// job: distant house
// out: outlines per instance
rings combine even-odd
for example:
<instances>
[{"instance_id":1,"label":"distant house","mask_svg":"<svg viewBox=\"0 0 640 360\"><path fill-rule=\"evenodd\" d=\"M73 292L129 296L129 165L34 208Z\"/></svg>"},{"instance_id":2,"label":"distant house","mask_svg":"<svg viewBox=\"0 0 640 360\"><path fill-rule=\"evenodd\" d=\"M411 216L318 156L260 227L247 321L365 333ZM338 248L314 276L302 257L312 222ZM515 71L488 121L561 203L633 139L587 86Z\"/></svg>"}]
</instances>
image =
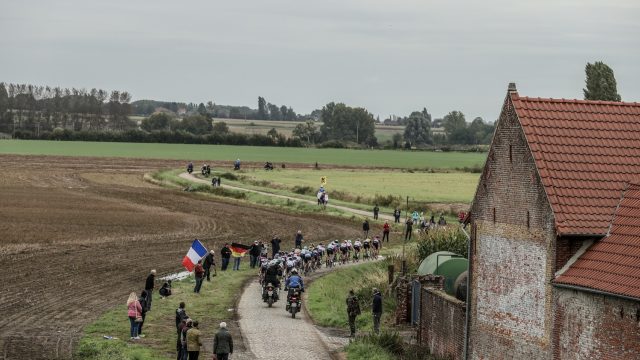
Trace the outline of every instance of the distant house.
<instances>
[{"instance_id":1,"label":"distant house","mask_svg":"<svg viewBox=\"0 0 640 360\"><path fill-rule=\"evenodd\" d=\"M467 221L472 224L470 251L470 288L467 356L472 359L640 359L640 184L640 103L630 103L519 97L515 84L511 84L502 108L488 156Z\"/></svg>"}]
</instances>

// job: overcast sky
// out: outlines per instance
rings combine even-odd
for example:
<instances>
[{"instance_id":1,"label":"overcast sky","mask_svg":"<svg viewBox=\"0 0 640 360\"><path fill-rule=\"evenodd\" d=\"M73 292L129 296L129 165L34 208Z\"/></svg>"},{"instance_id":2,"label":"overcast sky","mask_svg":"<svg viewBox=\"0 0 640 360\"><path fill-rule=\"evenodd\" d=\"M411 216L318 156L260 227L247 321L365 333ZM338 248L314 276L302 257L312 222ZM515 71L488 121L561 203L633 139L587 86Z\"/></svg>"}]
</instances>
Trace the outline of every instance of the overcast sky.
<instances>
[{"instance_id":1,"label":"overcast sky","mask_svg":"<svg viewBox=\"0 0 640 360\"><path fill-rule=\"evenodd\" d=\"M425 106L437 118L454 109L465 112L468 122L477 116L493 121L499 112L509 82L516 82L521 96L582 98L585 63L602 60L614 69L623 101L640 101L640 0L462 0L318 0L204 0L200 1L130 0L0 0L0 81L130 91L132 98L216 103L257 107L257 96L263 96L269 102L289 105L302 114L333 101L364 107L383 118L389 114L406 115Z\"/></svg>"}]
</instances>

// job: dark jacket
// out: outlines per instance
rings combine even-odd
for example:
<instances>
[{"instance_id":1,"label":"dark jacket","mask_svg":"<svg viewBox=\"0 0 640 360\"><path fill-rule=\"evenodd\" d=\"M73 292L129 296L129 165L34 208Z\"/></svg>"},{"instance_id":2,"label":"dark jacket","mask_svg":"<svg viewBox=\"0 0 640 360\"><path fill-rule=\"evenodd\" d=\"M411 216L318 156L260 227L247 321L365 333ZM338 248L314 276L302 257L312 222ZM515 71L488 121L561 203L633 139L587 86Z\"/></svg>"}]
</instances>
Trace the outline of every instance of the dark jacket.
<instances>
[{"instance_id":1,"label":"dark jacket","mask_svg":"<svg viewBox=\"0 0 640 360\"><path fill-rule=\"evenodd\" d=\"M146 279L145 286L145 290L153 290L155 286L154 281L155 283L155 275L150 273Z\"/></svg>"},{"instance_id":2,"label":"dark jacket","mask_svg":"<svg viewBox=\"0 0 640 360\"><path fill-rule=\"evenodd\" d=\"M232 337L228 330L222 327L216 334L214 338L213 349L213 354L229 354L233 353L233 342Z\"/></svg>"},{"instance_id":3,"label":"dark jacket","mask_svg":"<svg viewBox=\"0 0 640 360\"><path fill-rule=\"evenodd\" d=\"M250 255L257 257L260 256L262 250L262 246L258 244L253 244L250 249L249 251Z\"/></svg>"},{"instance_id":4,"label":"dark jacket","mask_svg":"<svg viewBox=\"0 0 640 360\"><path fill-rule=\"evenodd\" d=\"M363 224L363 230L366 231L370 230L369 222L367 221L366 220Z\"/></svg>"},{"instance_id":5,"label":"dark jacket","mask_svg":"<svg viewBox=\"0 0 640 360\"><path fill-rule=\"evenodd\" d=\"M221 254L222 258L227 258L227 259L231 257L232 251L227 247L223 247L221 250Z\"/></svg>"},{"instance_id":6,"label":"dark jacket","mask_svg":"<svg viewBox=\"0 0 640 360\"><path fill-rule=\"evenodd\" d=\"M279 238L275 238L271 240L272 248L273 252L277 252L276 253L280 251L280 244L281 240Z\"/></svg>"},{"instance_id":7,"label":"dark jacket","mask_svg":"<svg viewBox=\"0 0 640 360\"><path fill-rule=\"evenodd\" d=\"M382 313L382 297L380 293L381 292L378 292L374 294L372 308L372 312L378 314Z\"/></svg>"},{"instance_id":8,"label":"dark jacket","mask_svg":"<svg viewBox=\"0 0 640 360\"><path fill-rule=\"evenodd\" d=\"M295 240L295 244L298 245L300 245L303 239L303 235L301 234L296 234Z\"/></svg>"},{"instance_id":9,"label":"dark jacket","mask_svg":"<svg viewBox=\"0 0 640 360\"><path fill-rule=\"evenodd\" d=\"M179 329L180 329L180 325L183 319L187 317L187 315L184 309L182 308L178 308L176 311L175 322L176 320L176 328Z\"/></svg>"},{"instance_id":10,"label":"dark jacket","mask_svg":"<svg viewBox=\"0 0 640 360\"><path fill-rule=\"evenodd\" d=\"M203 265L204 269L209 269L214 263L214 255L209 252L205 257L203 263Z\"/></svg>"},{"instance_id":11,"label":"dark jacket","mask_svg":"<svg viewBox=\"0 0 640 360\"><path fill-rule=\"evenodd\" d=\"M399 210L395 210L394 213L394 217L400 218L399 217L401 216L401 212Z\"/></svg>"},{"instance_id":12,"label":"dark jacket","mask_svg":"<svg viewBox=\"0 0 640 360\"><path fill-rule=\"evenodd\" d=\"M142 311L143 315L144 314L148 311L148 296L146 291L144 291L142 295L139 297L139 301L141 305Z\"/></svg>"},{"instance_id":13,"label":"dark jacket","mask_svg":"<svg viewBox=\"0 0 640 360\"><path fill-rule=\"evenodd\" d=\"M379 211L379 206L378 208L377 206L373 208L373 212L377 214Z\"/></svg>"},{"instance_id":14,"label":"dark jacket","mask_svg":"<svg viewBox=\"0 0 640 360\"><path fill-rule=\"evenodd\" d=\"M347 311L348 315L351 316L356 316L361 314L360 305L359 307L359 302L356 296L350 296L346 299Z\"/></svg>"}]
</instances>

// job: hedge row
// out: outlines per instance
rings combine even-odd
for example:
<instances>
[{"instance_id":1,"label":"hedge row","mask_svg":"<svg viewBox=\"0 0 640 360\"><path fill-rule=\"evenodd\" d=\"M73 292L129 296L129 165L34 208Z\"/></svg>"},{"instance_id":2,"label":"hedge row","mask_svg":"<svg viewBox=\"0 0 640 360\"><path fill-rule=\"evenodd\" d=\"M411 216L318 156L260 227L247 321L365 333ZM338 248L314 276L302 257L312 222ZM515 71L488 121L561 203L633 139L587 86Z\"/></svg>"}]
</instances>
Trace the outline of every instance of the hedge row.
<instances>
[{"instance_id":1,"label":"hedge row","mask_svg":"<svg viewBox=\"0 0 640 360\"><path fill-rule=\"evenodd\" d=\"M202 144L233 145L270 146L295 147L302 147L303 143L297 138L287 138L283 136L271 137L266 135L256 134L242 134L236 133L195 135L188 132L180 131L159 131L147 132L140 130L129 130L120 132L112 131L75 131L57 128L50 132L43 132L38 136L31 132L18 130L13 134L13 138L20 139L49 140L74 141L113 142L158 143Z\"/></svg>"}]
</instances>

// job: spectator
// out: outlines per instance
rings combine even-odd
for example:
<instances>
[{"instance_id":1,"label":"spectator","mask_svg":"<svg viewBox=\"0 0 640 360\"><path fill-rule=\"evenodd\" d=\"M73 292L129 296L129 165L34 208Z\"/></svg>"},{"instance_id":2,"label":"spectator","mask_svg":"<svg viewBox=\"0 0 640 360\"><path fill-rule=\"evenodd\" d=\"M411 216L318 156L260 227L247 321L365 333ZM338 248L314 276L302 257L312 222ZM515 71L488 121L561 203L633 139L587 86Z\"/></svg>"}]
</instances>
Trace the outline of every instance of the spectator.
<instances>
[{"instance_id":1,"label":"spectator","mask_svg":"<svg viewBox=\"0 0 640 360\"><path fill-rule=\"evenodd\" d=\"M356 317L360 315L361 313L358 299L355 295L354 290L350 290L348 298L346 300L348 318L350 329L350 336L355 338L356 329L355 327Z\"/></svg>"},{"instance_id":2,"label":"spectator","mask_svg":"<svg viewBox=\"0 0 640 360\"><path fill-rule=\"evenodd\" d=\"M298 230L296 235L295 238L295 248L300 249L302 248L302 242L304 242L303 236L301 230Z\"/></svg>"},{"instance_id":3,"label":"spectator","mask_svg":"<svg viewBox=\"0 0 640 360\"><path fill-rule=\"evenodd\" d=\"M378 205L376 204L374 208L373 209L374 220L377 220L378 219L379 209Z\"/></svg>"},{"instance_id":4,"label":"spectator","mask_svg":"<svg viewBox=\"0 0 640 360\"><path fill-rule=\"evenodd\" d=\"M187 359L188 353L187 355L186 349L183 345L183 330L188 329L187 327L187 323L190 319L185 314L185 316L180 322L177 326L177 360L183 360Z\"/></svg>"},{"instance_id":5,"label":"spectator","mask_svg":"<svg viewBox=\"0 0 640 360\"><path fill-rule=\"evenodd\" d=\"M139 340L138 331L139 326L138 324L141 320L142 307L135 292L131 292L127 301L128 315L130 322L130 340Z\"/></svg>"},{"instance_id":6,"label":"spectator","mask_svg":"<svg viewBox=\"0 0 640 360\"><path fill-rule=\"evenodd\" d=\"M185 309L185 305L186 306L184 302L180 302L179 307L176 311L175 319L176 323L176 327L179 333L180 324L185 320L189 318L186 313Z\"/></svg>"},{"instance_id":7,"label":"spectator","mask_svg":"<svg viewBox=\"0 0 640 360\"><path fill-rule=\"evenodd\" d=\"M214 277L216 274L214 254L214 250L210 250L210 252L206 255L203 263L203 267L205 271L205 275L208 282L210 279L211 268L213 265L214 273Z\"/></svg>"},{"instance_id":8,"label":"spectator","mask_svg":"<svg viewBox=\"0 0 640 360\"><path fill-rule=\"evenodd\" d=\"M406 222L406 228L405 237L405 241L411 240L412 230L413 223L412 218L408 218Z\"/></svg>"},{"instance_id":9,"label":"spectator","mask_svg":"<svg viewBox=\"0 0 640 360\"><path fill-rule=\"evenodd\" d=\"M159 288L159 293L161 297L161 298L170 296L171 294L171 280L167 280L169 281L164 282L160 289Z\"/></svg>"},{"instance_id":10,"label":"spectator","mask_svg":"<svg viewBox=\"0 0 640 360\"><path fill-rule=\"evenodd\" d=\"M146 313L148 310L148 295L146 291L147 290L143 290L138 300L140 302L141 308L141 315L142 321L138 322L139 327L138 328L138 336L140 337L144 337L142 330L143 330L143 325L146 317Z\"/></svg>"},{"instance_id":11,"label":"spectator","mask_svg":"<svg viewBox=\"0 0 640 360\"><path fill-rule=\"evenodd\" d=\"M200 291L204 277L205 271L202 265L202 260L198 260L198 261L194 269L195 280L196 282L194 289L194 293L200 293Z\"/></svg>"},{"instance_id":12,"label":"spectator","mask_svg":"<svg viewBox=\"0 0 640 360\"><path fill-rule=\"evenodd\" d=\"M436 224L434 217L434 215L432 214L429 221L429 226L433 228Z\"/></svg>"},{"instance_id":13,"label":"spectator","mask_svg":"<svg viewBox=\"0 0 640 360\"><path fill-rule=\"evenodd\" d=\"M188 356L188 360L198 360L200 349L202 345L201 337L201 333L198 327L198 321L193 321L191 330L190 328L186 333L187 345Z\"/></svg>"},{"instance_id":14,"label":"spectator","mask_svg":"<svg viewBox=\"0 0 640 360\"><path fill-rule=\"evenodd\" d=\"M387 242L389 242L390 224L386 220L384 224L383 227L383 236L382 241L384 242L385 238Z\"/></svg>"},{"instance_id":15,"label":"spectator","mask_svg":"<svg viewBox=\"0 0 640 360\"><path fill-rule=\"evenodd\" d=\"M147 291L148 297L148 311L150 311L152 306L152 294L155 287L155 281L156 269L151 269L150 273L146 279L145 286L145 290Z\"/></svg>"},{"instance_id":16,"label":"spectator","mask_svg":"<svg viewBox=\"0 0 640 360\"><path fill-rule=\"evenodd\" d=\"M280 246L281 240L275 235L274 235L271 241L272 249L272 257L275 258L275 255L279 253L280 251Z\"/></svg>"},{"instance_id":17,"label":"spectator","mask_svg":"<svg viewBox=\"0 0 640 360\"><path fill-rule=\"evenodd\" d=\"M397 208L395 208L393 216L394 214L395 223L400 223L400 221L401 211Z\"/></svg>"},{"instance_id":18,"label":"spectator","mask_svg":"<svg viewBox=\"0 0 640 360\"><path fill-rule=\"evenodd\" d=\"M229 263L230 258L232 253L227 242L221 250L221 256L222 262L221 267L221 271L226 271Z\"/></svg>"},{"instance_id":19,"label":"spectator","mask_svg":"<svg viewBox=\"0 0 640 360\"><path fill-rule=\"evenodd\" d=\"M440 217L438 223L439 226L445 226L447 224L445 219L443 215L440 215Z\"/></svg>"},{"instance_id":20,"label":"spectator","mask_svg":"<svg viewBox=\"0 0 640 360\"><path fill-rule=\"evenodd\" d=\"M254 241L254 244L250 247L249 251L250 259L250 266L251 268L255 268L257 266L258 260L261 254L262 248L259 243L258 241Z\"/></svg>"},{"instance_id":21,"label":"spectator","mask_svg":"<svg viewBox=\"0 0 640 360\"><path fill-rule=\"evenodd\" d=\"M244 255L244 253L241 253L233 252L232 255L234 259L233 270L237 270L236 271L240 270L240 267L241 259Z\"/></svg>"},{"instance_id":22,"label":"spectator","mask_svg":"<svg viewBox=\"0 0 640 360\"><path fill-rule=\"evenodd\" d=\"M218 360L229 360L229 354L233 354L233 342L231 334L227 331L227 324L224 322L220 322L220 330L216 334L214 338L213 348L213 352Z\"/></svg>"},{"instance_id":23,"label":"spectator","mask_svg":"<svg viewBox=\"0 0 640 360\"><path fill-rule=\"evenodd\" d=\"M181 350L182 358L179 360L188 360L187 338L187 333L192 327L193 322L192 319L187 319L186 322L185 326L181 329L181 339L180 337L181 345Z\"/></svg>"},{"instance_id":24,"label":"spectator","mask_svg":"<svg viewBox=\"0 0 640 360\"><path fill-rule=\"evenodd\" d=\"M373 320L374 332L379 335L380 321L382 313L382 297L380 292L377 288L373 288L373 299L372 308Z\"/></svg>"},{"instance_id":25,"label":"spectator","mask_svg":"<svg viewBox=\"0 0 640 360\"><path fill-rule=\"evenodd\" d=\"M368 233L370 229L370 225L369 224L368 219L365 219L362 226L363 231L364 235L364 238L368 238Z\"/></svg>"}]
</instances>

